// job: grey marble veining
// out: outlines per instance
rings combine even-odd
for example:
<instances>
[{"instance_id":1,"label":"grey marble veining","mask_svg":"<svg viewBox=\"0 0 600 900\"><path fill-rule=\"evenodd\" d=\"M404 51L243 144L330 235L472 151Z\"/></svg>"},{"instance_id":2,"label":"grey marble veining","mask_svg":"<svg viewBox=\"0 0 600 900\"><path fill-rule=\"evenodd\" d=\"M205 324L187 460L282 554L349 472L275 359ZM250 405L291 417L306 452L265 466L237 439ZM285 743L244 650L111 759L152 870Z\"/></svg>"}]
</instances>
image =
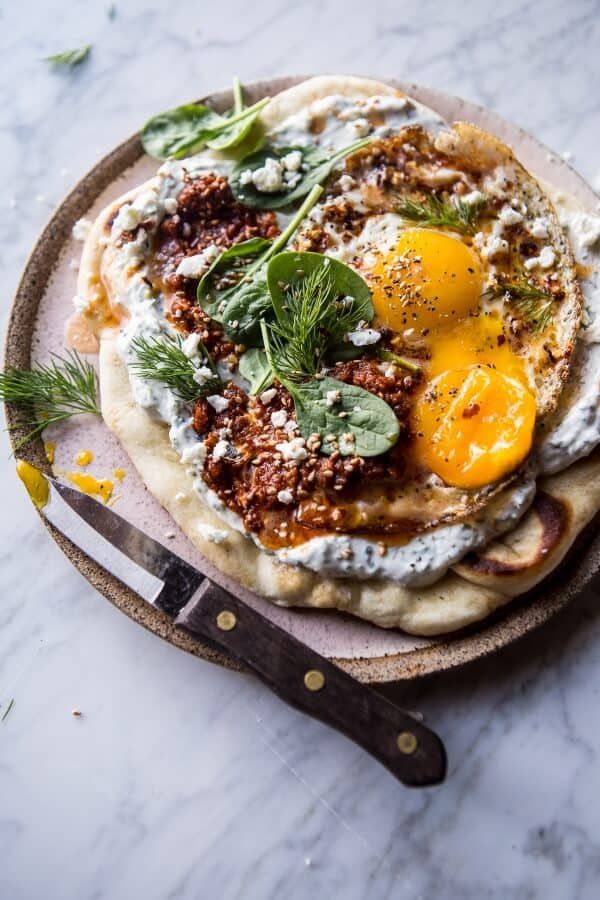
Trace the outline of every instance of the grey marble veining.
<instances>
[{"instance_id":1,"label":"grey marble veining","mask_svg":"<svg viewBox=\"0 0 600 900\"><path fill-rule=\"evenodd\" d=\"M253 680L190 658L137 627L93 592L46 536L15 478L2 436L0 532L0 704L14 696L15 705L0 727L0 897L4 900L81 900L318 897L480 900L484 897L596 900L600 882L600 723L597 713L600 683L598 594L591 592L544 630L496 656L461 672L394 690L408 708L422 711L447 741L451 765L447 784L421 793L403 790L375 763L344 739L286 707ZM453 92L488 106L530 130L558 152L573 153L573 164L592 181L599 176L600 100L600 4L595 0L442 4L428 0L401 2L240 2L170 4L117 0L115 18L109 18L105 0L17 0L0 5L2 100L0 107L0 263L3 274L2 319L29 248L57 201L93 163L153 112L227 84L234 71L244 80L318 70L398 76ZM87 63L71 73L52 72L41 57L89 41L95 46Z\"/></svg>"}]
</instances>

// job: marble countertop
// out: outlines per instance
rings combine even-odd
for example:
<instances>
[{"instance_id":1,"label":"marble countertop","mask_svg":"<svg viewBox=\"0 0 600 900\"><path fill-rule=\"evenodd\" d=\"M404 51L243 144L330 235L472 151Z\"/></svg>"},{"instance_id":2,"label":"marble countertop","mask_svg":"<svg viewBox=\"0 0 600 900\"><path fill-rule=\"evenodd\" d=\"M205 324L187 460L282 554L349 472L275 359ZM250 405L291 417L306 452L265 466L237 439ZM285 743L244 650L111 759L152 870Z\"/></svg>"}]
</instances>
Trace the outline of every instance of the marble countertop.
<instances>
[{"instance_id":1,"label":"marble countertop","mask_svg":"<svg viewBox=\"0 0 600 900\"><path fill-rule=\"evenodd\" d=\"M404 790L364 753L343 738L285 706L250 677L225 671L184 654L133 624L93 591L48 538L14 476L4 434L0 441L0 714L12 697L15 705L0 726L0 898L66 900L273 898L473 898L596 898L600 873L600 721L597 715L600 683L600 618L597 592L590 592L542 631L481 664L396 691L408 709L421 711L446 741L451 767L445 786L420 792ZM464 96L509 117L564 155L593 183L600 171L597 149L600 138L600 5L597 0L440 4L433 0L284 2L200 4L185 0L169 5L151 0L117 0L111 18L108 0L21 0L2 5L0 223L0 265L3 275L2 320L29 249L57 201L91 165L155 111L228 84L234 71L244 80L322 70L406 78ZM42 57L87 42L94 45L88 62L72 72L52 72Z\"/></svg>"}]
</instances>

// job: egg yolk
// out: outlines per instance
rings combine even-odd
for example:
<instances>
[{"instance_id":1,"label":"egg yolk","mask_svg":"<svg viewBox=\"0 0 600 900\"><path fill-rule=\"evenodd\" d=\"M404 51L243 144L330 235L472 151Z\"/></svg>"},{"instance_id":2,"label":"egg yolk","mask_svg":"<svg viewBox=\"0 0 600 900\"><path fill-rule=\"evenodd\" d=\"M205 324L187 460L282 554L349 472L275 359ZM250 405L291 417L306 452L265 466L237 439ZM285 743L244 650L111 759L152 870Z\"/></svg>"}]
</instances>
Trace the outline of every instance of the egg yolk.
<instances>
[{"instance_id":1,"label":"egg yolk","mask_svg":"<svg viewBox=\"0 0 600 900\"><path fill-rule=\"evenodd\" d=\"M452 324L477 310L482 289L483 279L479 257L473 249L459 239L431 229L408 229L402 233L394 252L380 256L371 271L372 297L377 318L384 325L397 332L406 333L413 331L416 337L426 335L433 329Z\"/></svg>"},{"instance_id":2,"label":"egg yolk","mask_svg":"<svg viewBox=\"0 0 600 900\"><path fill-rule=\"evenodd\" d=\"M414 424L417 434L417 455L436 474L448 484L463 488L479 488L497 481L517 467L527 455L531 447L536 414L536 403L534 397L522 382L487 366L473 365L466 368L443 372L430 382L416 407Z\"/></svg>"}]
</instances>

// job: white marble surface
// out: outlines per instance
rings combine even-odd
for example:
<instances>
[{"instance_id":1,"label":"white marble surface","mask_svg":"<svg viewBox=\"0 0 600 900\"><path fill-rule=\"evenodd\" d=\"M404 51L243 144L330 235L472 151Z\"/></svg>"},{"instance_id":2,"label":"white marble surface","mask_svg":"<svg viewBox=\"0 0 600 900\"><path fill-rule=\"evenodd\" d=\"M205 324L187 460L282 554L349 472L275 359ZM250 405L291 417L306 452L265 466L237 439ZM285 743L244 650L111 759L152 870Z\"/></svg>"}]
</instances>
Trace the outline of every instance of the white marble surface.
<instances>
[{"instance_id":1,"label":"white marble surface","mask_svg":"<svg viewBox=\"0 0 600 900\"><path fill-rule=\"evenodd\" d=\"M337 735L282 705L254 681L188 657L137 627L95 593L69 565L42 529L14 477L4 436L0 448L0 703L16 702L0 728L0 897L4 900L82 900L234 898L473 898L597 898L600 879L600 723L597 713L600 674L598 593L591 593L540 633L482 664L399 691L408 708L421 710L447 741L451 769L445 786L419 793L403 790L365 754ZM402 2L270 2L169 3L118 0L112 21L105 0L15 0L0 7L2 102L0 106L0 263L3 276L2 318L28 250L57 200L95 161L155 111L227 84L233 71L245 79L322 70L405 77L462 95L492 108L532 131L559 152L569 151L582 174L593 179L599 172L600 4L595 0L442 4L429 0ZM89 41L95 43L89 62L71 73L52 73L40 57Z\"/></svg>"}]
</instances>

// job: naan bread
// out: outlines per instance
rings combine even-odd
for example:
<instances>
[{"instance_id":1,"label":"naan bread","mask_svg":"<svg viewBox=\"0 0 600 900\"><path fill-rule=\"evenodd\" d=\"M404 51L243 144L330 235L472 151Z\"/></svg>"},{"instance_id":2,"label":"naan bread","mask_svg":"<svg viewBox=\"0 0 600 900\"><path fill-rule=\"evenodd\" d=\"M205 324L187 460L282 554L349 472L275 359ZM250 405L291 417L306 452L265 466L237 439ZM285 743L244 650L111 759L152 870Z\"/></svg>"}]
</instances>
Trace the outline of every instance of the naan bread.
<instances>
[{"instance_id":1,"label":"naan bread","mask_svg":"<svg viewBox=\"0 0 600 900\"><path fill-rule=\"evenodd\" d=\"M167 426L153 419L133 401L127 370L115 351L116 331L106 330L102 336L100 354L100 378L103 416L108 426L120 440L150 491L167 510L192 542L215 566L247 587L281 605L339 609L386 628L398 627L409 633L428 636L449 633L483 619L513 597L532 588L560 562L583 527L590 521L600 504L600 458L597 454L542 482L534 505L514 532L489 546L483 553L469 557L430 588L408 589L388 580L360 582L321 577L302 568L284 565L223 522L194 492L191 478L169 442ZM358 97L399 93L384 84L357 78L324 77L309 80L276 97L263 113L269 128L316 98L336 93ZM98 275L103 253L97 244L104 225L123 201L123 197L101 216L85 246L87 270ZM573 308L561 324L572 338L574 314ZM219 544L208 538L214 528L225 538ZM557 386L549 385L552 394Z\"/></svg>"}]
</instances>

